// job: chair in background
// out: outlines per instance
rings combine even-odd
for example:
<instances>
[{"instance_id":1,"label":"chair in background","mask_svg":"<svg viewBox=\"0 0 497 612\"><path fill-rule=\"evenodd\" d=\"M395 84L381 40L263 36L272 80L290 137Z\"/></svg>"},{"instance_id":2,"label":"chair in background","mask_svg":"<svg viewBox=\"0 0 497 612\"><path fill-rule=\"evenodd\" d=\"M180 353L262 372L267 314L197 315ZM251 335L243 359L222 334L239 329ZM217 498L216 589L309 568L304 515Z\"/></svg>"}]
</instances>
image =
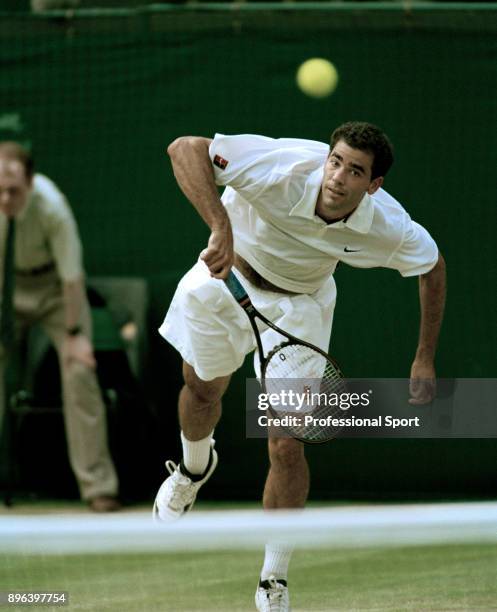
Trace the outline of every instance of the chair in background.
<instances>
[{"instance_id":1,"label":"chair in background","mask_svg":"<svg viewBox=\"0 0 497 612\"><path fill-rule=\"evenodd\" d=\"M146 365L146 360L148 340L147 318L148 314L148 288L145 279L134 277L91 277L87 284L89 288L98 292L104 299L108 310L114 322L120 330L121 336L131 369L138 381L142 384ZM105 329L109 329L108 325L98 325L102 322L95 315L97 310L93 307L94 338L95 350L103 349L105 341Z\"/></svg>"}]
</instances>

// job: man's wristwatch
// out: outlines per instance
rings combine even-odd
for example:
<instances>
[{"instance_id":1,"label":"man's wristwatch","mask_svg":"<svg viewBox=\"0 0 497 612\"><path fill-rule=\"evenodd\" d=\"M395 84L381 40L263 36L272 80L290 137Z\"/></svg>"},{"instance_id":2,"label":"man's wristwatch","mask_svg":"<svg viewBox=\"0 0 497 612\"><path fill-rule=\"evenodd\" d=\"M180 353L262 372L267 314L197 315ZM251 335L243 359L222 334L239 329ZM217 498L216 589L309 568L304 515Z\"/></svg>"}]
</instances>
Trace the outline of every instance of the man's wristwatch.
<instances>
[{"instance_id":1,"label":"man's wristwatch","mask_svg":"<svg viewBox=\"0 0 497 612\"><path fill-rule=\"evenodd\" d=\"M76 325L67 329L66 330L66 334L73 337L79 335L82 331L82 329L80 325Z\"/></svg>"}]
</instances>

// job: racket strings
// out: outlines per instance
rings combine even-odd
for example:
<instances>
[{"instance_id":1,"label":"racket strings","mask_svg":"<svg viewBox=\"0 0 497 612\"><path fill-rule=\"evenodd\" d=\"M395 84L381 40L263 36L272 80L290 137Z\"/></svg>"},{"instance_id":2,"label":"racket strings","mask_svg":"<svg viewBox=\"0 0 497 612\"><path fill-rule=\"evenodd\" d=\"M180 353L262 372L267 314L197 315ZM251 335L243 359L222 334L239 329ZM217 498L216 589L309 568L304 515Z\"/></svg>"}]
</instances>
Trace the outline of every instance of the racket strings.
<instances>
[{"instance_id":1,"label":"racket strings","mask_svg":"<svg viewBox=\"0 0 497 612\"><path fill-rule=\"evenodd\" d=\"M269 357L266 368L266 377L277 378L284 378L288 377L301 378L321 378L325 371L326 364L328 360L319 352L307 346L295 344L288 344L277 348Z\"/></svg>"},{"instance_id":2,"label":"racket strings","mask_svg":"<svg viewBox=\"0 0 497 612\"><path fill-rule=\"evenodd\" d=\"M286 392L286 398L293 391L295 397L300 397L301 401L292 405L280 405L272 410L280 416L289 415L299 415L287 429L292 436L309 441L317 442L327 440L337 435L343 427L331 425L331 419L343 417L344 411L340 406L339 397L347 391L343 375L337 366L321 353L308 346L290 343L281 346L268 356L264 379L267 392L282 395L282 391ZM310 416L313 420L305 420L304 416Z\"/></svg>"}]
</instances>

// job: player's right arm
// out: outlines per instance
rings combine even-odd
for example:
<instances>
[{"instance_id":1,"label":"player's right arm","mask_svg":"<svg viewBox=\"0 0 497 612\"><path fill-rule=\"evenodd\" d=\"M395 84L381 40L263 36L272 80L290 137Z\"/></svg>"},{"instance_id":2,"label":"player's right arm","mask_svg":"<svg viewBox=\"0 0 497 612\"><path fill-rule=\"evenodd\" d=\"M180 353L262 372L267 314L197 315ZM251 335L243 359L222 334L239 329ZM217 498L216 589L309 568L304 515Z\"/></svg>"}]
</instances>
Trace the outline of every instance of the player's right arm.
<instances>
[{"instance_id":1,"label":"player's right arm","mask_svg":"<svg viewBox=\"0 0 497 612\"><path fill-rule=\"evenodd\" d=\"M209 227L211 232L207 248L201 253L201 257L209 269L212 276L216 278L226 278L233 264L233 238L230 220L220 199L209 154L210 139L201 137L184 136L177 139L169 145L167 152L171 160L174 174L178 184L185 195L192 204Z\"/></svg>"}]
</instances>

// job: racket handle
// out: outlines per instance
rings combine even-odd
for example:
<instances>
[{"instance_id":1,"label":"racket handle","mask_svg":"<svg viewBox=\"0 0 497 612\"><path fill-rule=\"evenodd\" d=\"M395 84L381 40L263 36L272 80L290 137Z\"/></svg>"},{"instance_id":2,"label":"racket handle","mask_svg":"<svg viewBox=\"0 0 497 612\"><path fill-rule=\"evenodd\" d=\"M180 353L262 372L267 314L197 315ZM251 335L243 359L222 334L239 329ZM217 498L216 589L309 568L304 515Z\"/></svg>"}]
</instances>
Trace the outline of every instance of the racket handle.
<instances>
[{"instance_id":1,"label":"racket handle","mask_svg":"<svg viewBox=\"0 0 497 612\"><path fill-rule=\"evenodd\" d=\"M239 303L248 297L247 293L232 271L230 271L227 279L223 280L233 296Z\"/></svg>"}]
</instances>

